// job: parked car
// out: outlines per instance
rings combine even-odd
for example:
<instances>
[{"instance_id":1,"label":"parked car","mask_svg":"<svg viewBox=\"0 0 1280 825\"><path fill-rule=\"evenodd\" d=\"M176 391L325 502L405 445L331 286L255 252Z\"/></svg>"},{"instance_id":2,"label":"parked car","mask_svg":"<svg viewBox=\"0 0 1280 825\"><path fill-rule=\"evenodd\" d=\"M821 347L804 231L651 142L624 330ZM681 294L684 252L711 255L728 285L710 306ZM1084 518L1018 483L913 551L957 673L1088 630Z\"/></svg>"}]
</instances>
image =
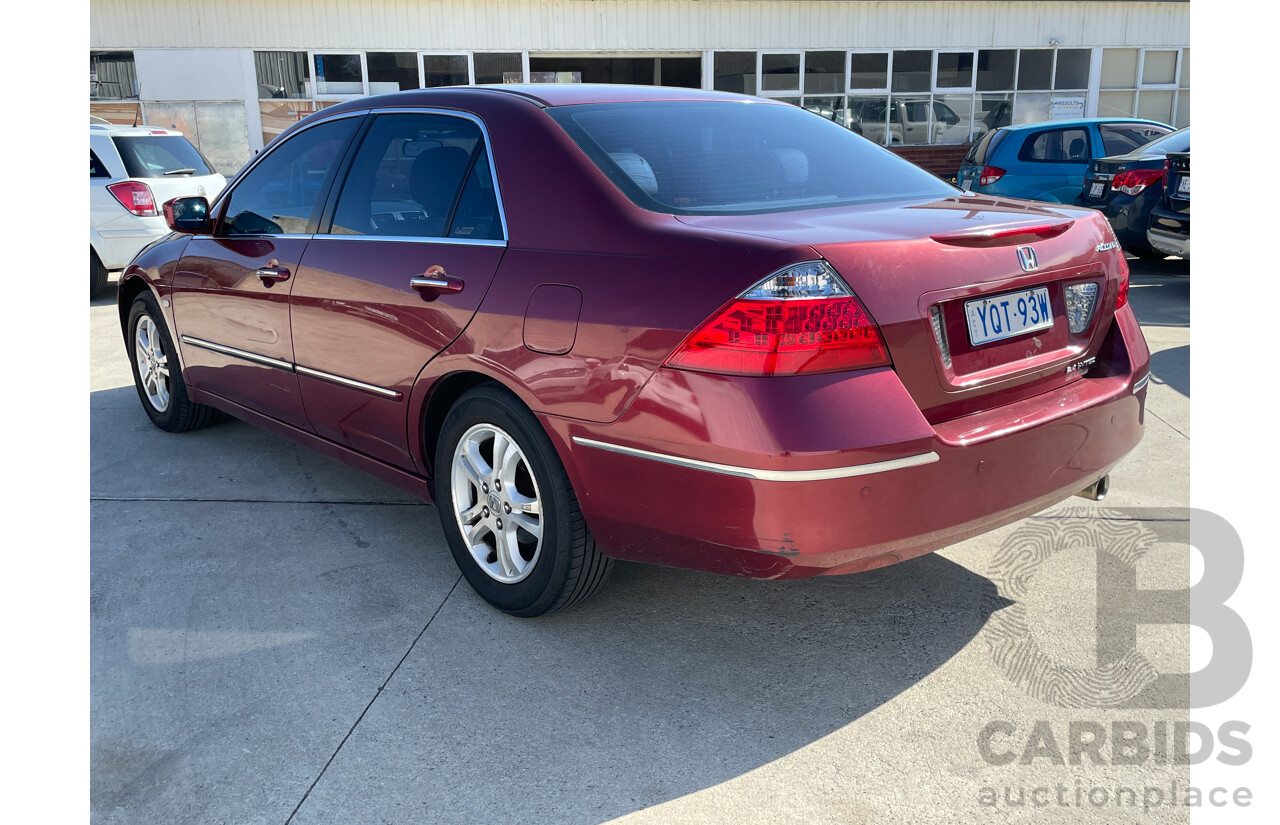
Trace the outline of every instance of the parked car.
<instances>
[{"instance_id":1,"label":"parked car","mask_svg":"<svg viewBox=\"0 0 1280 825\"><path fill-rule=\"evenodd\" d=\"M1190 134L1188 127L1156 139L1128 153L1091 161L1085 173L1083 186L1075 201L1077 205L1099 209L1106 216L1123 248L1138 257L1163 258L1167 253L1152 248L1147 239L1147 228L1150 222L1152 209L1163 200L1167 155L1171 152L1189 152Z\"/></svg>"},{"instance_id":2,"label":"parked car","mask_svg":"<svg viewBox=\"0 0 1280 825\"><path fill-rule=\"evenodd\" d=\"M1092 118L1006 126L987 133L970 150L958 172L960 187L977 193L1072 204L1079 194L1088 165L1095 158L1123 154L1173 131L1172 127L1152 121L1134 119Z\"/></svg>"},{"instance_id":3,"label":"parked car","mask_svg":"<svg viewBox=\"0 0 1280 825\"><path fill-rule=\"evenodd\" d=\"M933 143L953 139L963 142L968 139L969 127L950 106L941 101L933 101L932 108L928 99L916 100L894 98L888 106L884 98L850 98L849 110L852 130L877 143L886 144L886 127L889 145Z\"/></svg>"},{"instance_id":4,"label":"parked car","mask_svg":"<svg viewBox=\"0 0 1280 825\"><path fill-rule=\"evenodd\" d=\"M1178 256L1190 260L1190 153L1170 153L1167 157L1167 165L1162 202L1153 208L1147 233L1147 241L1153 249L1165 254Z\"/></svg>"},{"instance_id":5,"label":"parked car","mask_svg":"<svg viewBox=\"0 0 1280 825\"><path fill-rule=\"evenodd\" d=\"M214 198L227 182L180 132L162 128L94 123L91 117L90 136L91 298L107 285L109 271L123 269L143 247L170 232L161 213L163 202L177 197L197 195Z\"/></svg>"},{"instance_id":6,"label":"parked car","mask_svg":"<svg viewBox=\"0 0 1280 825\"><path fill-rule=\"evenodd\" d=\"M509 85L402 92L334 105L291 127L239 173L219 199L179 198L165 208L174 235L148 248L126 270L117 296L122 327L142 408L158 428L177 432L207 425L219 409L302 443L437 503L449 548L470 585L491 605L529 617L576 603L598 588L617 558L769 579L858 572L911 558L1022 518L1080 491L1099 498L1111 469L1141 438L1149 353L1128 300L1128 269L1106 221L1097 211L976 198L835 124L790 105L724 93L606 85Z\"/></svg>"}]
</instances>

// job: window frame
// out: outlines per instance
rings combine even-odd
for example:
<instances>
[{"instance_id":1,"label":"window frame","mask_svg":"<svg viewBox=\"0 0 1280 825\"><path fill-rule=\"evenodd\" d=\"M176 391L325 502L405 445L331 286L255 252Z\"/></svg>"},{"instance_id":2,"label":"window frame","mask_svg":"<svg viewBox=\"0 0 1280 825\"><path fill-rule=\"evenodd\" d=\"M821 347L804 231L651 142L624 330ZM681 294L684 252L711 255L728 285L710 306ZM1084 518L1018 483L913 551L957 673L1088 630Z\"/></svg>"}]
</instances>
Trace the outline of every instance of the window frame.
<instances>
[{"instance_id":1,"label":"window frame","mask_svg":"<svg viewBox=\"0 0 1280 825\"><path fill-rule=\"evenodd\" d=\"M967 94L972 94L976 92L977 66L977 48L970 50L958 49L935 49L933 60L932 95ZM938 87L938 76L939 56L943 54L966 54L970 55L972 62L969 85L964 87Z\"/></svg>"},{"instance_id":2,"label":"window frame","mask_svg":"<svg viewBox=\"0 0 1280 825\"><path fill-rule=\"evenodd\" d=\"M869 96L876 93L890 94L892 75L893 49L851 49L847 51L845 79L845 95L864 96ZM852 64L852 58L853 54L879 54L886 55L886 61L885 84L880 87L854 87L850 85L851 80L850 75Z\"/></svg>"},{"instance_id":3,"label":"window frame","mask_svg":"<svg viewBox=\"0 0 1280 825\"><path fill-rule=\"evenodd\" d=\"M308 50L308 66L311 76L309 81L312 100L337 101L346 101L369 96L369 83L366 50L344 49ZM347 55L358 55L360 60L362 91L358 93L340 94L319 94L318 89L318 73L315 60L316 56L326 56L328 55L342 56ZM418 77L421 84L421 70Z\"/></svg>"},{"instance_id":4,"label":"window frame","mask_svg":"<svg viewBox=\"0 0 1280 825\"><path fill-rule=\"evenodd\" d=\"M417 54L417 61L420 89L433 88L455 88L457 87L425 87L425 80L426 72L424 64L424 57L464 57L467 65L467 81L465 85L475 85L474 64L473 51L455 50L419 50ZM524 70L527 78L527 66Z\"/></svg>"},{"instance_id":5,"label":"window frame","mask_svg":"<svg viewBox=\"0 0 1280 825\"><path fill-rule=\"evenodd\" d=\"M756 75L757 89L756 96L772 98L778 98L803 97L803 84L805 69L805 49L758 49L756 53ZM763 60L766 55L798 56L798 61L796 77L798 85L793 89L778 89L766 90L763 86L764 75L763 70Z\"/></svg>"},{"instance_id":6,"label":"window frame","mask_svg":"<svg viewBox=\"0 0 1280 825\"><path fill-rule=\"evenodd\" d=\"M325 197L319 219L312 234L306 237L321 237L332 240L368 241L506 247L509 243L510 235L492 140L484 121L478 116L463 111L426 107L369 108L356 113L344 113L341 118L356 114L367 119L358 127L346 149ZM333 219L339 197L356 156L366 138L370 124L378 115L419 114L453 117L469 121L478 126L488 162L502 235L502 239L475 239L448 237L426 237L332 234ZM462 182L458 197L465 188L471 169L469 168Z\"/></svg>"},{"instance_id":7,"label":"window frame","mask_svg":"<svg viewBox=\"0 0 1280 825\"><path fill-rule=\"evenodd\" d=\"M303 126L289 133L287 140L276 139L250 161L249 165L219 194L211 208L210 233L201 237L245 239L250 238L310 238L316 235L315 229L322 225L325 212L321 212L317 221L314 208L307 227L313 231L305 233L264 233L227 235L222 232L226 218L226 213L235 191L241 188L260 164L305 131L337 121L353 118L366 119L370 110L364 109L333 115ZM351 156L351 147L363 136L364 122L359 122L343 147L337 161L336 170L326 192L318 201L326 210L335 183L340 176L344 176Z\"/></svg>"},{"instance_id":8,"label":"window frame","mask_svg":"<svg viewBox=\"0 0 1280 825\"><path fill-rule=\"evenodd\" d=\"M1092 148L1093 130L1090 126L1077 124L1039 129L1032 131L1025 136L1016 156L1019 162L1034 164L1087 164L1094 157ZM1067 159L1059 160L1037 159L1030 156L1031 148L1035 141L1042 135L1054 132L1065 132L1067 131L1083 131L1086 138L1086 156L1082 159Z\"/></svg>"}]
</instances>

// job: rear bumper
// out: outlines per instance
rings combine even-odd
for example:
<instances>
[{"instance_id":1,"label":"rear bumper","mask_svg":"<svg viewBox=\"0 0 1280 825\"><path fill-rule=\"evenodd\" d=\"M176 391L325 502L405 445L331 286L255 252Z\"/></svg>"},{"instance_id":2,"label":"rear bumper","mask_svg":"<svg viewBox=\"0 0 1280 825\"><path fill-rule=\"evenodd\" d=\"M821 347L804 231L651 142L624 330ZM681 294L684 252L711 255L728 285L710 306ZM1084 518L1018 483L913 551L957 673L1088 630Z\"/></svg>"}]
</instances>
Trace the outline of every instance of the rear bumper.
<instances>
[{"instance_id":1,"label":"rear bumper","mask_svg":"<svg viewBox=\"0 0 1280 825\"><path fill-rule=\"evenodd\" d=\"M124 228L91 230L91 243L105 267L110 270L122 269L130 263L144 247L156 240L163 237L170 231L163 218L137 218L124 223Z\"/></svg>"},{"instance_id":2,"label":"rear bumper","mask_svg":"<svg viewBox=\"0 0 1280 825\"><path fill-rule=\"evenodd\" d=\"M1190 213L1176 212L1163 207L1153 209L1147 232L1147 239L1152 248L1170 255L1174 255L1189 259L1190 247Z\"/></svg>"},{"instance_id":3,"label":"rear bumper","mask_svg":"<svg viewBox=\"0 0 1280 825\"><path fill-rule=\"evenodd\" d=\"M622 418L609 425L543 415L569 472L590 529L605 553L620 558L758 578L792 578L869 570L945 547L1034 513L1072 495L1104 475L1141 440L1149 355L1131 311L1120 311L1112 352L1098 358L1102 371L1047 394L938 425L928 424L892 370L786 379L746 379L662 370Z\"/></svg>"}]
</instances>

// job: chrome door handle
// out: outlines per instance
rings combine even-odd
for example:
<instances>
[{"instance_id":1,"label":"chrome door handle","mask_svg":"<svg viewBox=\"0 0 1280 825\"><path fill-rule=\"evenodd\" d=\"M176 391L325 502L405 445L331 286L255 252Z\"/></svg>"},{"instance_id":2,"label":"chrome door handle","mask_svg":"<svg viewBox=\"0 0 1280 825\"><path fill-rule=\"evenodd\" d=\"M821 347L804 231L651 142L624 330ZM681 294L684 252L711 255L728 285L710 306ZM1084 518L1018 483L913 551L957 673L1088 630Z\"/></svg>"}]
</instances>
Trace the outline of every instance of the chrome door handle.
<instances>
[{"instance_id":1,"label":"chrome door handle","mask_svg":"<svg viewBox=\"0 0 1280 825\"><path fill-rule=\"evenodd\" d=\"M287 268L278 265L273 262L266 266L258 269L255 274L266 286L270 286L277 281L286 281L290 276L290 272Z\"/></svg>"},{"instance_id":2,"label":"chrome door handle","mask_svg":"<svg viewBox=\"0 0 1280 825\"><path fill-rule=\"evenodd\" d=\"M432 265L421 275L410 279L410 286L421 294L424 299L430 301L442 294L449 294L461 292L466 284L462 279L450 277L440 265Z\"/></svg>"}]
</instances>

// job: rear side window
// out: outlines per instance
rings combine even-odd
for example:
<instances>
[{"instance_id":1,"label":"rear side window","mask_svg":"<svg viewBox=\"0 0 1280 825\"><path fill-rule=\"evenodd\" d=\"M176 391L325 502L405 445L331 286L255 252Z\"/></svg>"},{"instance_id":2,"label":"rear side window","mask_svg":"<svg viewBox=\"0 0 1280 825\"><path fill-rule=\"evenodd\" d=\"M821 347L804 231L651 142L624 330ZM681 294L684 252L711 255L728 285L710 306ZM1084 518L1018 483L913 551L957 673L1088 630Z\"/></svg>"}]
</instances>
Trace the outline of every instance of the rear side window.
<instances>
[{"instance_id":1,"label":"rear side window","mask_svg":"<svg viewBox=\"0 0 1280 825\"><path fill-rule=\"evenodd\" d=\"M182 135L148 135L144 136L114 136L112 139L123 160L128 176L134 178L154 178L183 175L205 175L214 174L214 170L197 150Z\"/></svg>"},{"instance_id":2,"label":"rear side window","mask_svg":"<svg viewBox=\"0 0 1280 825\"><path fill-rule=\"evenodd\" d=\"M1019 159L1028 162L1070 163L1084 163L1090 159L1089 135L1085 128L1075 127L1037 132L1027 137L1019 154Z\"/></svg>"},{"instance_id":3,"label":"rear side window","mask_svg":"<svg viewBox=\"0 0 1280 825\"><path fill-rule=\"evenodd\" d=\"M936 177L825 118L795 106L737 101L671 101L618 104L591 104L557 107L547 110L602 171L636 204L648 210L676 214L723 214L780 212L889 200L952 197L957 191Z\"/></svg>"},{"instance_id":4,"label":"rear side window","mask_svg":"<svg viewBox=\"0 0 1280 825\"><path fill-rule=\"evenodd\" d=\"M502 236L481 130L472 120L448 115L414 114L379 114L360 146L337 201L331 232L336 235L350 234L395 237L485 239Z\"/></svg>"},{"instance_id":5,"label":"rear side window","mask_svg":"<svg viewBox=\"0 0 1280 825\"><path fill-rule=\"evenodd\" d=\"M978 142L973 145L963 162L963 165L983 165L986 163L989 151L994 150L995 136L1004 134L999 130L992 130L983 135Z\"/></svg>"},{"instance_id":6,"label":"rear side window","mask_svg":"<svg viewBox=\"0 0 1280 825\"><path fill-rule=\"evenodd\" d=\"M294 135L272 151L248 172L228 197L220 233L224 235L264 235L307 234L318 211L322 196L327 193L337 165L360 119L348 117L318 124Z\"/></svg>"},{"instance_id":7,"label":"rear side window","mask_svg":"<svg viewBox=\"0 0 1280 825\"><path fill-rule=\"evenodd\" d=\"M1106 156L1121 155L1130 153L1157 138L1172 132L1170 128L1147 124L1120 123L1118 124L1100 124L1099 129L1103 142Z\"/></svg>"},{"instance_id":8,"label":"rear side window","mask_svg":"<svg viewBox=\"0 0 1280 825\"><path fill-rule=\"evenodd\" d=\"M111 176L105 165L100 160L96 154L91 149L90 154L90 178L110 178Z\"/></svg>"}]
</instances>

